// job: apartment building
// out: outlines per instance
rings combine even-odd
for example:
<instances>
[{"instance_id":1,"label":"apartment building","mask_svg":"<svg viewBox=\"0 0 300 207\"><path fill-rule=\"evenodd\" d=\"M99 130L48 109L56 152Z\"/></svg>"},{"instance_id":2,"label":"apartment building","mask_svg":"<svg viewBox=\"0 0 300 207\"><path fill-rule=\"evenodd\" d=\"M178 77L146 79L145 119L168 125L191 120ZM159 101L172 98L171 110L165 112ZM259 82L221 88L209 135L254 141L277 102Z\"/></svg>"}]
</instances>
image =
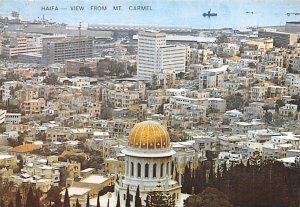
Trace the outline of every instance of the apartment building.
<instances>
[{"instance_id":1,"label":"apartment building","mask_svg":"<svg viewBox=\"0 0 300 207\"><path fill-rule=\"evenodd\" d=\"M5 123L19 124L21 121L21 113L6 113L5 118Z\"/></svg>"},{"instance_id":2,"label":"apartment building","mask_svg":"<svg viewBox=\"0 0 300 207\"><path fill-rule=\"evenodd\" d=\"M0 124L3 124L5 122L6 110L0 110Z\"/></svg>"},{"instance_id":3,"label":"apartment building","mask_svg":"<svg viewBox=\"0 0 300 207\"><path fill-rule=\"evenodd\" d=\"M214 88L223 88L224 84L224 75L227 73L226 70L229 67L227 66L223 66L220 68L218 68L206 70L200 71L199 78L199 89Z\"/></svg>"},{"instance_id":4,"label":"apartment building","mask_svg":"<svg viewBox=\"0 0 300 207\"><path fill-rule=\"evenodd\" d=\"M7 58L15 58L20 54L37 53L41 53L43 47L32 39L27 37L10 37L5 41L3 42L2 51L2 55Z\"/></svg>"},{"instance_id":5,"label":"apartment building","mask_svg":"<svg viewBox=\"0 0 300 207\"><path fill-rule=\"evenodd\" d=\"M16 88L19 83L18 81L6 81L8 82L4 82L2 87L3 87L2 97L2 101L4 102L7 101L12 98L12 94L13 96L12 91L15 87Z\"/></svg>"},{"instance_id":6,"label":"apartment building","mask_svg":"<svg viewBox=\"0 0 300 207\"><path fill-rule=\"evenodd\" d=\"M175 72L176 73L185 72L186 50L185 46L166 45L166 34L151 30L147 30L139 33L138 42L137 72L138 77L140 80L144 80L148 81L152 80L154 74L160 78L164 78L164 74Z\"/></svg>"},{"instance_id":7,"label":"apartment building","mask_svg":"<svg viewBox=\"0 0 300 207\"><path fill-rule=\"evenodd\" d=\"M277 30L266 28L268 29L263 29L258 32L258 36L262 38L273 38L273 42L275 47L286 47L290 45L293 45L297 43L297 34L275 31Z\"/></svg>"},{"instance_id":8,"label":"apartment building","mask_svg":"<svg viewBox=\"0 0 300 207\"><path fill-rule=\"evenodd\" d=\"M66 68L66 73L72 75L78 75L80 71L80 68L90 68L92 72L93 71L96 71L97 66L97 62L100 60L96 58L82 58L80 59L76 59L66 60L66 65L65 70Z\"/></svg>"},{"instance_id":9,"label":"apartment building","mask_svg":"<svg viewBox=\"0 0 300 207\"><path fill-rule=\"evenodd\" d=\"M80 36L80 37L57 38L55 39L44 39L43 42L43 47L42 51L43 57L43 62L47 65L55 63L63 63L67 60L69 59L80 58L91 58L93 54L93 40L92 38Z\"/></svg>"},{"instance_id":10,"label":"apartment building","mask_svg":"<svg viewBox=\"0 0 300 207\"><path fill-rule=\"evenodd\" d=\"M24 111L26 117L27 116L36 115L40 115L45 107L46 103L46 101L42 98L38 98L40 99L35 99L29 100L24 102L22 106L22 110Z\"/></svg>"},{"instance_id":11,"label":"apartment building","mask_svg":"<svg viewBox=\"0 0 300 207\"><path fill-rule=\"evenodd\" d=\"M0 166L2 167L6 167L12 169L16 168L17 166L17 157L13 155L9 155L3 154L4 155L0 155Z\"/></svg>"}]
</instances>

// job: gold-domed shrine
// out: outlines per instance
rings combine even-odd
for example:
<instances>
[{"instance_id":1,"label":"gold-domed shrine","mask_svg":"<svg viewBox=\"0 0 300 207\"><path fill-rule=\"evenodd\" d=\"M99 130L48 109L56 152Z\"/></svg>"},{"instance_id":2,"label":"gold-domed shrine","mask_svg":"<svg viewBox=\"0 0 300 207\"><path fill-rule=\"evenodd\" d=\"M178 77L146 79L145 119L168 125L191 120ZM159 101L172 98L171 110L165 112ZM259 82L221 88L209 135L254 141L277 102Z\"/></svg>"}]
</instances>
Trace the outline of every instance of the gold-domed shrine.
<instances>
[{"instance_id":1,"label":"gold-domed shrine","mask_svg":"<svg viewBox=\"0 0 300 207\"><path fill-rule=\"evenodd\" d=\"M169 135L167 131L160 123L152 121L145 121L140 123L139 123L134 126L129 135L128 142L128 146L132 148L145 149L163 149L170 148L170 139Z\"/></svg>"}]
</instances>

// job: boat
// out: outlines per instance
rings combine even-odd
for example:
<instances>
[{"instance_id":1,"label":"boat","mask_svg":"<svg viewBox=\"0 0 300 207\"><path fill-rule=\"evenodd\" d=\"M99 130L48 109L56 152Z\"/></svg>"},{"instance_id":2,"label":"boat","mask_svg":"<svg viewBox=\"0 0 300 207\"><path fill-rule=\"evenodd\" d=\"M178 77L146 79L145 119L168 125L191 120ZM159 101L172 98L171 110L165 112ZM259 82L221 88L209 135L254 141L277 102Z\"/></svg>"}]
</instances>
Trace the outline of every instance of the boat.
<instances>
[{"instance_id":1,"label":"boat","mask_svg":"<svg viewBox=\"0 0 300 207\"><path fill-rule=\"evenodd\" d=\"M203 14L204 17L208 16L209 17L213 16L217 16L217 13L211 13L211 8L207 13L203 13Z\"/></svg>"},{"instance_id":2,"label":"boat","mask_svg":"<svg viewBox=\"0 0 300 207\"><path fill-rule=\"evenodd\" d=\"M300 15L300 13L296 13L294 12L292 13L286 13L287 16L294 15Z\"/></svg>"},{"instance_id":3,"label":"boat","mask_svg":"<svg viewBox=\"0 0 300 207\"><path fill-rule=\"evenodd\" d=\"M254 14L254 12L252 11L247 11L244 13L250 14Z\"/></svg>"},{"instance_id":4,"label":"boat","mask_svg":"<svg viewBox=\"0 0 300 207\"><path fill-rule=\"evenodd\" d=\"M19 12L13 11L12 10L12 14L11 12L12 17L17 18L19 18Z\"/></svg>"}]
</instances>

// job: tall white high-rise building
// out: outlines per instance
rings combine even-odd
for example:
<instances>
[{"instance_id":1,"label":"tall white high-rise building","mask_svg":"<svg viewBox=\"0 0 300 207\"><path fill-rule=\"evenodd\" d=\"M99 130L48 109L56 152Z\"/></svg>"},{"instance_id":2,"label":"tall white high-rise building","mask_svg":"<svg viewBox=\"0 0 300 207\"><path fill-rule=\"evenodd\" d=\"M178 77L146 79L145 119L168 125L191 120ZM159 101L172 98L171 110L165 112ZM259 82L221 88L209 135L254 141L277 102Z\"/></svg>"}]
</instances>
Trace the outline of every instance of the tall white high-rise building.
<instances>
[{"instance_id":1,"label":"tall white high-rise building","mask_svg":"<svg viewBox=\"0 0 300 207\"><path fill-rule=\"evenodd\" d=\"M166 44L166 34L151 30L147 30L139 33L138 38L138 52L137 69L138 79L143 80L150 81L155 74L159 79L163 79L165 74L185 72L186 52L185 46L181 46L169 45Z\"/></svg>"}]
</instances>

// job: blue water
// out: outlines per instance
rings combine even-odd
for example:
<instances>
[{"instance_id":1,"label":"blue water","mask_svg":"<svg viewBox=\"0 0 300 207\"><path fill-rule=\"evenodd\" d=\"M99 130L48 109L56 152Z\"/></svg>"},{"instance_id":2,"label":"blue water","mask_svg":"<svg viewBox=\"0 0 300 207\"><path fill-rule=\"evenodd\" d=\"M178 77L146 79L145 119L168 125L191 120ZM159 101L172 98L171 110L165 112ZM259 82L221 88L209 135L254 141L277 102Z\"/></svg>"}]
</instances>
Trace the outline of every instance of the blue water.
<instances>
[{"instance_id":1,"label":"blue water","mask_svg":"<svg viewBox=\"0 0 300 207\"><path fill-rule=\"evenodd\" d=\"M284 25L286 21L300 21L300 16L291 15L287 17L286 13L291 12L300 12L300 0L0 0L0 16L6 16L10 15L11 11L18 11L23 19L31 20L34 19L41 19L43 15L48 20L73 24L81 22L89 24L128 24L151 25L164 25L191 26L194 28L222 28L227 27L240 28L244 28L248 26L271 26ZM151 6L152 11L129 11L127 7L136 5ZM98 5L107 6L107 11L91 11L89 7ZM59 11L42 11L41 6L58 6ZM219 15L215 17L203 17L202 13L206 12L210 9ZM85 6L84 11L71 11L70 6L78 6L76 5ZM113 5L121 7L121 11L113 11ZM247 15L246 11L255 12ZM68 8L64 11L60 8Z\"/></svg>"}]
</instances>

